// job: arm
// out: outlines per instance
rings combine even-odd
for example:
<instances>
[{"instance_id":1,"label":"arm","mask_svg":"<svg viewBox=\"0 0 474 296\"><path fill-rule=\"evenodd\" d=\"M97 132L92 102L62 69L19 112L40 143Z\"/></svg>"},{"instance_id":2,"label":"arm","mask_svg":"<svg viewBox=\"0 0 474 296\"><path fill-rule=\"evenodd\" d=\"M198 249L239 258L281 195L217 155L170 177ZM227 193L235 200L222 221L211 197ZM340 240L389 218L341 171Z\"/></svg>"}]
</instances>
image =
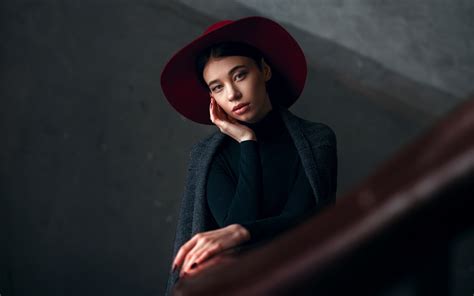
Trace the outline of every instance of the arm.
<instances>
[{"instance_id":1,"label":"arm","mask_svg":"<svg viewBox=\"0 0 474 296\"><path fill-rule=\"evenodd\" d=\"M272 237L296 225L312 213L319 205L315 205L315 197L302 166L298 172L284 209L280 215L257 220L259 196L262 189L261 180L261 170L257 142L243 141L241 145L241 158L239 180L237 187L218 158L214 163L210 172L207 189L209 206L220 228L236 222L249 231L251 239L244 244L251 244L259 240ZM337 163L336 158L336 151L334 146L325 145L316 149L315 159L318 166L319 183L321 187L320 194L330 195L322 199L331 199L335 192Z\"/></svg>"},{"instance_id":2,"label":"arm","mask_svg":"<svg viewBox=\"0 0 474 296\"><path fill-rule=\"evenodd\" d=\"M321 199L326 202L315 203L316 199L303 167L300 167L284 208L280 215L249 222L239 223L250 232L250 240L245 242L244 245L252 244L260 240L264 240L270 238L294 227L325 207L325 205L334 203L337 183L337 162L336 147L327 145L323 145L315 149L316 153L314 155L318 170L318 193Z\"/></svg>"},{"instance_id":3,"label":"arm","mask_svg":"<svg viewBox=\"0 0 474 296\"><path fill-rule=\"evenodd\" d=\"M236 184L227 171L220 158L215 159L212 163L208 178L207 187L207 198L210 209L216 221L221 228L235 223L240 223L248 221L253 221L257 219L260 207L260 200L263 192L261 163L257 143L254 139L240 142L241 155L240 158L238 183Z\"/></svg>"},{"instance_id":4,"label":"arm","mask_svg":"<svg viewBox=\"0 0 474 296\"><path fill-rule=\"evenodd\" d=\"M240 191L235 186L229 173L224 171L224 166L216 160L210 173L210 182L206 185L210 188L208 199L211 212L216 212L215 217L221 228L196 235L181 248L178 254L177 264L179 265L186 258L182 270L189 272L193 263L199 265L210 256L230 247L244 247L255 242L261 242L299 223L309 216L316 210L324 206L323 202L312 208L308 204L315 201L312 189L309 183L304 170L300 168L292 190L281 215L254 221L253 219L226 226L224 223L233 223L227 217L249 219L246 211L234 213L230 213L228 206L220 214L215 210L220 205L232 205L232 208L242 208L247 210L254 205L258 206L258 202L237 206L239 201L245 200L245 198L233 200L234 194ZM317 183L318 196L322 199L332 200L321 193L325 192L333 196L330 191L321 191L320 187L322 180L332 181L326 188L333 188L335 194L336 160L336 153L335 146L324 145L315 150L315 158L318 169ZM218 184L217 187L229 189L221 192L212 188L212 184ZM261 188L261 183L255 182L254 186ZM249 162L259 166L261 161ZM210 248L199 248L203 245L210 245ZM240 179L245 180L250 184L252 179ZM250 209L253 214L259 211ZM325 165L317 163L324 160ZM198 249L194 253L189 249ZM213 199L221 202L212 203ZM323 178L327 173L330 177ZM246 183L238 182L239 186ZM249 237L252 231L254 237ZM245 174L242 169L240 174ZM221 174L215 174L220 170Z\"/></svg>"},{"instance_id":5,"label":"arm","mask_svg":"<svg viewBox=\"0 0 474 296\"><path fill-rule=\"evenodd\" d=\"M197 233L191 239L180 245L177 253L173 262L173 269L175 270L181 266L180 276L197 271L190 267L194 264L199 265L210 257L229 248L234 247L249 239L249 235L248 231L232 221L240 221L243 219L250 221L255 220L257 216L257 195L250 199L250 194L257 192L261 192L261 181L255 182L261 174L260 161L258 154L258 147L255 140L244 140L240 142L243 153L247 157L241 157L241 166L253 168L249 171L258 172L239 179L242 191L236 189L235 181L231 177L229 173L219 157L212 161L207 185L207 198L210 206L211 210L217 207L218 211L213 211L213 215L220 221L218 229ZM240 203L238 197L240 195L243 199ZM234 193L236 197L234 201L232 200ZM181 206L187 206L191 204L187 203ZM227 194L221 194L221 190ZM210 203L209 200L215 201Z\"/></svg>"},{"instance_id":6,"label":"arm","mask_svg":"<svg viewBox=\"0 0 474 296\"><path fill-rule=\"evenodd\" d=\"M314 155L318 170L318 174L317 189L321 202L315 204L316 199L313 191L309 183L304 169L300 167L293 186L284 209L280 215L250 222L240 224L249 231L251 239L245 242L242 246L250 245L259 241L263 241L271 238L298 225L327 205L334 203L337 183L337 162L336 147L327 145L323 145L315 149Z\"/></svg>"}]
</instances>

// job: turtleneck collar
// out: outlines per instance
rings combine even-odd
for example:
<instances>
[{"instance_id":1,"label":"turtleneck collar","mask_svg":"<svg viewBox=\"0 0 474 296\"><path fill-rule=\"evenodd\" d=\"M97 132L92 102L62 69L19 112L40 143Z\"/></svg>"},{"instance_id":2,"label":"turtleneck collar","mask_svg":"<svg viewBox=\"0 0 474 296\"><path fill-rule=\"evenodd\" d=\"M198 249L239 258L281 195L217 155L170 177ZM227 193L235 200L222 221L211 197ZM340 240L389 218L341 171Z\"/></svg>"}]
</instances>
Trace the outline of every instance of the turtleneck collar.
<instances>
[{"instance_id":1,"label":"turtleneck collar","mask_svg":"<svg viewBox=\"0 0 474 296\"><path fill-rule=\"evenodd\" d=\"M266 139L279 134L284 131L285 125L281 117L279 110L274 106L265 116L258 121L254 123L250 123L241 121L239 122L251 128L254 131L258 139L266 138Z\"/></svg>"}]
</instances>

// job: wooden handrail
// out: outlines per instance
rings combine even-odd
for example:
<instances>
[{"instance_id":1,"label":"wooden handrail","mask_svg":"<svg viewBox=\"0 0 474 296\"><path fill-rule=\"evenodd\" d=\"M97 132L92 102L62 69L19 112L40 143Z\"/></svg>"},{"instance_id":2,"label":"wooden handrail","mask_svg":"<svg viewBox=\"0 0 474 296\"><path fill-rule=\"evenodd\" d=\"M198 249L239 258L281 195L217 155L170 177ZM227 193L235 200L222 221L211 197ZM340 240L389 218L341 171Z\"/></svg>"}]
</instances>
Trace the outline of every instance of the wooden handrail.
<instances>
[{"instance_id":1,"label":"wooden handrail","mask_svg":"<svg viewBox=\"0 0 474 296\"><path fill-rule=\"evenodd\" d=\"M267 245L238 254L216 256L222 262L206 269L191 277L180 279L174 287L174 295L314 295L333 295L341 293L375 293L407 272L416 274L418 291L429 294L435 289L436 294L449 288L446 278L449 242L453 237L473 224L474 216L469 212L474 202L474 98L466 101L397 153L354 189L338 199L336 204L275 239Z\"/></svg>"}]
</instances>

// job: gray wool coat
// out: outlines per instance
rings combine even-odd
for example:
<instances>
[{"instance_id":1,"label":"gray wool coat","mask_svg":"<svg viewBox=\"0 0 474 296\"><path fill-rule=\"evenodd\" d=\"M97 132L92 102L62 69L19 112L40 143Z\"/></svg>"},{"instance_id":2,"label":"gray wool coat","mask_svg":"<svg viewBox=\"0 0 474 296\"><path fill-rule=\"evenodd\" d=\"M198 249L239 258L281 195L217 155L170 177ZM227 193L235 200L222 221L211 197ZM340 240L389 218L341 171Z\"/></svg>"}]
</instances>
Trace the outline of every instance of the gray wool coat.
<instances>
[{"instance_id":1,"label":"gray wool coat","mask_svg":"<svg viewBox=\"0 0 474 296\"><path fill-rule=\"evenodd\" d=\"M286 108L274 105L279 111L296 147L316 199L316 205L320 207L335 202L337 179L337 168L336 135L330 127L322 123L308 121L295 115ZM197 233L215 229L215 223L207 204L205 191L207 180L207 176L214 154L227 135L219 131L212 134L193 145L191 149L184 191L182 195L174 243L172 261L174 259L180 247ZM179 276L179 268L175 272L170 271L166 289L166 295L171 295L172 288ZM329 148L331 152L331 159L327 159L326 155L322 156L320 147Z\"/></svg>"}]
</instances>

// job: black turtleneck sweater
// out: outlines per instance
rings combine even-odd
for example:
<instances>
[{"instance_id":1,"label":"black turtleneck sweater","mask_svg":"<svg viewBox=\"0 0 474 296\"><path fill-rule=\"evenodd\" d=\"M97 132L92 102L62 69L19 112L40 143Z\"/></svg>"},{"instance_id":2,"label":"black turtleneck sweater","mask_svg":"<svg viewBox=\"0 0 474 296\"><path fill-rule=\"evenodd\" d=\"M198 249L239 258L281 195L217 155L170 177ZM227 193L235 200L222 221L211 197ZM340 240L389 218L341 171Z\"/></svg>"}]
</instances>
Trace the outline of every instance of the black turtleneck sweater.
<instances>
[{"instance_id":1,"label":"black turtleneck sweater","mask_svg":"<svg viewBox=\"0 0 474 296\"><path fill-rule=\"evenodd\" d=\"M255 123L240 122L255 131L257 140L247 140L239 143L228 135L218 150L212 162L207 183L207 199L209 207L219 228L236 223L242 225L250 232L251 239L243 244L250 245L267 241L280 233L301 222L316 210L315 197L303 168L298 154L291 137L282 119L276 110L272 109L259 121Z\"/></svg>"}]
</instances>

